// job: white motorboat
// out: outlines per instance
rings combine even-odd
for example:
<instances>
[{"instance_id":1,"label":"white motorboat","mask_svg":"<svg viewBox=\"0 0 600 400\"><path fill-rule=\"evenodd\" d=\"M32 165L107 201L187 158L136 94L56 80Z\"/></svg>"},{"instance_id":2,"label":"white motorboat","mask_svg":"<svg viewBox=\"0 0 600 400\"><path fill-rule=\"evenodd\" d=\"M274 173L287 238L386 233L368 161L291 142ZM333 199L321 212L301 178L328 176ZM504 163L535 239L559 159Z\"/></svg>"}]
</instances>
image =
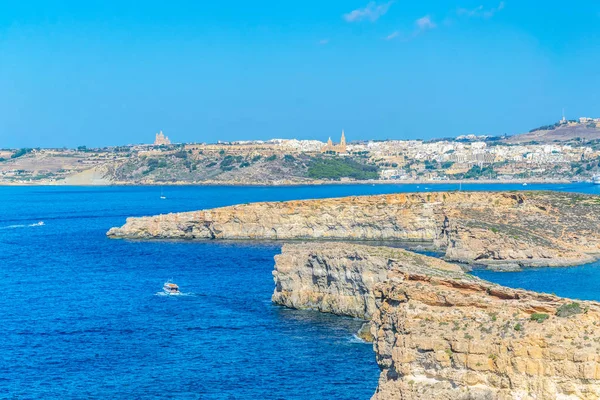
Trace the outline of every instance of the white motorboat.
<instances>
[{"instance_id":1,"label":"white motorboat","mask_svg":"<svg viewBox=\"0 0 600 400\"><path fill-rule=\"evenodd\" d=\"M177 295L181 294L181 293L177 284L176 284L169 281L165 282L163 286L163 290L166 294L171 295Z\"/></svg>"}]
</instances>

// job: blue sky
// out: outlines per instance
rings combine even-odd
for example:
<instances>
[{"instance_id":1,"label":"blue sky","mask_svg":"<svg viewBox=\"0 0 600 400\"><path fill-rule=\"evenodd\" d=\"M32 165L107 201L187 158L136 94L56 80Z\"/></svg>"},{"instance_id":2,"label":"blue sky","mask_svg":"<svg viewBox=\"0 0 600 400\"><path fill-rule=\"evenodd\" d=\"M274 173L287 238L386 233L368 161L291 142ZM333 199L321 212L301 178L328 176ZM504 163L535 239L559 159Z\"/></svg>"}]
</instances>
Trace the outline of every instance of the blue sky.
<instances>
[{"instance_id":1,"label":"blue sky","mask_svg":"<svg viewBox=\"0 0 600 400\"><path fill-rule=\"evenodd\" d=\"M0 3L0 147L75 146L98 146L148 142L161 129L176 142L289 138L325 140L345 129L348 139L403 139L443 137L470 133L485 134L518 133L559 119L563 106L568 117L600 116L600 7L599 1L468 0L430 1L306 0L148 1L37 1L5 0Z\"/></svg>"}]
</instances>

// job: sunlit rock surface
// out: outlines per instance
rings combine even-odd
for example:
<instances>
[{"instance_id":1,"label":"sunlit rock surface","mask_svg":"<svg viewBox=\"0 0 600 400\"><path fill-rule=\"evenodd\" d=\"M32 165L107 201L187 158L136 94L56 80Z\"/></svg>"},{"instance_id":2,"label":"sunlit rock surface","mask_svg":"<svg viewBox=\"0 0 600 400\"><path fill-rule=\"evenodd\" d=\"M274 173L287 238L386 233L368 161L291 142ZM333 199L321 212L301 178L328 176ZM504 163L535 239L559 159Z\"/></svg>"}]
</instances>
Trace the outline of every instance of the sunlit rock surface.
<instances>
[{"instance_id":1,"label":"sunlit rock surface","mask_svg":"<svg viewBox=\"0 0 600 400\"><path fill-rule=\"evenodd\" d=\"M593 261L600 253L600 199L596 196L551 192L445 192L383 195L316 200L256 203L199 211L128 219L123 227L110 229L107 236L115 238L156 239L165 238L174 239L291 240L301 239L322 240L395 241L428 242L445 252L446 258L450 260L501 268L512 268L524 266L556 266L581 264Z\"/></svg>"},{"instance_id":2,"label":"sunlit rock surface","mask_svg":"<svg viewBox=\"0 0 600 400\"><path fill-rule=\"evenodd\" d=\"M507 288L481 280L463 272L457 266L432 258L397 249L340 243L332 244L305 243L284 246L281 255L276 256L274 303L301 309L312 309L371 320L374 348L381 373L375 399L600 399L600 304L593 302L576 302L551 295Z\"/></svg>"}]
</instances>

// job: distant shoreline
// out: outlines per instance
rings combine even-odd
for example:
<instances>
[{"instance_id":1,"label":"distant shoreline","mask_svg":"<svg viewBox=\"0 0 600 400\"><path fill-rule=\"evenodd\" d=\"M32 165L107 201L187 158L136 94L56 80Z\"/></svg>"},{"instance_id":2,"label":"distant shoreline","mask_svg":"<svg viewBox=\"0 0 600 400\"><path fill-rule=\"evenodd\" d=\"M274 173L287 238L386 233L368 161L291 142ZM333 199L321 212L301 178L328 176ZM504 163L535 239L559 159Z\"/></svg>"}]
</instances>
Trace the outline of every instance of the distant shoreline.
<instances>
[{"instance_id":1,"label":"distant shoreline","mask_svg":"<svg viewBox=\"0 0 600 400\"><path fill-rule=\"evenodd\" d=\"M528 184L558 184L587 183L585 182L573 182L569 180L522 179L518 180L505 181L499 180L451 180L441 181L419 180L388 180L366 181L318 181L296 182L266 183L238 183L218 182L214 181L193 183L183 182L163 182L143 183L113 182L104 184L84 183L71 184L63 183L12 183L4 182L0 183L0 187L49 187L74 186L91 187L146 186L150 187L155 186L225 186L256 187L279 187L310 186L345 185L428 185L455 184Z\"/></svg>"}]
</instances>

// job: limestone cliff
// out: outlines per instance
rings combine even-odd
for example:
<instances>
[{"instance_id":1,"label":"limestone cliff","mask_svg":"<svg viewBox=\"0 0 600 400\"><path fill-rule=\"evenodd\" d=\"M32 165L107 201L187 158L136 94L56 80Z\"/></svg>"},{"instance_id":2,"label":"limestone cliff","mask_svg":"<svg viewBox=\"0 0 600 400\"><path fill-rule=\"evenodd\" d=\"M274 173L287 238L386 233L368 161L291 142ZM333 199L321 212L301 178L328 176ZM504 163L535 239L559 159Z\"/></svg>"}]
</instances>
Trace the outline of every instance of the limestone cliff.
<instances>
[{"instance_id":1,"label":"limestone cliff","mask_svg":"<svg viewBox=\"0 0 600 400\"><path fill-rule=\"evenodd\" d=\"M372 320L375 352L381 371L378 388L374 400L401 399L521 399L525 400L584 399L600 399L600 337L596 328L600 323L600 305L592 302L574 302L552 296L504 288L479 281L447 280L415 273L401 272L398 276L376 287L375 296L378 310ZM580 314L566 317L571 309Z\"/></svg>"},{"instance_id":2,"label":"limestone cliff","mask_svg":"<svg viewBox=\"0 0 600 400\"><path fill-rule=\"evenodd\" d=\"M417 241L429 242L446 251L446 259L493 266L573 265L591 262L600 252L600 201L599 197L562 193L529 192L519 193L493 192L450 192L446 193L415 193L314 200L248 204L200 211L129 219L123 227L110 229L107 236L115 238L238 239L256 239L287 240L291 239Z\"/></svg>"},{"instance_id":3,"label":"limestone cliff","mask_svg":"<svg viewBox=\"0 0 600 400\"><path fill-rule=\"evenodd\" d=\"M283 246L282 255L276 257L274 302L292 307L307 308L364 318L371 318L375 352L381 371L378 388L373 398L378 400L399 399L482 399L501 400L600 399L600 304L593 302L575 302L555 296L505 288L479 279L464 273L457 267L439 260L396 249L344 244L327 245L310 243Z\"/></svg>"},{"instance_id":4,"label":"limestone cliff","mask_svg":"<svg viewBox=\"0 0 600 400\"><path fill-rule=\"evenodd\" d=\"M376 310L374 291L375 285L386 281L390 278L390 274L400 268L429 270L433 273L442 273L446 271L458 272L463 277L462 270L456 265L397 248L368 246L343 243L306 243L302 244L285 244L282 249L282 253L275 257L275 269L273 274L276 287L271 300L278 304L297 309L310 309L369 320Z\"/></svg>"}]
</instances>

